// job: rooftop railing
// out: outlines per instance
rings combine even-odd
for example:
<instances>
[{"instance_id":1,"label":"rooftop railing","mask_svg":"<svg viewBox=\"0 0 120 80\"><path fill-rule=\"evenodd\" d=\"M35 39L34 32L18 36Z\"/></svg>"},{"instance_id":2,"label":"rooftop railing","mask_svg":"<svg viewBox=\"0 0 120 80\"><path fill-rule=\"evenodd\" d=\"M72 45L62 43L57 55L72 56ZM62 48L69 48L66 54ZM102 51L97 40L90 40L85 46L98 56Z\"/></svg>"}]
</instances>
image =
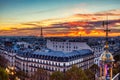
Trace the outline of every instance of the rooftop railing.
<instances>
[{"instance_id":1,"label":"rooftop railing","mask_svg":"<svg viewBox=\"0 0 120 80\"><path fill-rule=\"evenodd\" d=\"M112 80L120 80L120 73L119 73L115 75Z\"/></svg>"}]
</instances>

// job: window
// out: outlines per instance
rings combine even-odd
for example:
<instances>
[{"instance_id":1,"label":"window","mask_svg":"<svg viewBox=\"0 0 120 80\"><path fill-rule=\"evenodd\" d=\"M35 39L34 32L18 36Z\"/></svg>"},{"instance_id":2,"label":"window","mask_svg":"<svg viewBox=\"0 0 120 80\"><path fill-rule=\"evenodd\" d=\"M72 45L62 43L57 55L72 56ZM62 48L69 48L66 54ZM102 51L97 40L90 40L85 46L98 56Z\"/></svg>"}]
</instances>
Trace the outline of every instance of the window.
<instances>
[{"instance_id":1,"label":"window","mask_svg":"<svg viewBox=\"0 0 120 80\"><path fill-rule=\"evenodd\" d=\"M55 63L56 65L57 67L57 62Z\"/></svg>"},{"instance_id":2,"label":"window","mask_svg":"<svg viewBox=\"0 0 120 80\"><path fill-rule=\"evenodd\" d=\"M36 58L36 63L38 61Z\"/></svg>"},{"instance_id":3,"label":"window","mask_svg":"<svg viewBox=\"0 0 120 80\"><path fill-rule=\"evenodd\" d=\"M60 63L60 66L63 66L63 63Z\"/></svg>"},{"instance_id":4,"label":"window","mask_svg":"<svg viewBox=\"0 0 120 80\"><path fill-rule=\"evenodd\" d=\"M61 46L58 47L61 48Z\"/></svg>"},{"instance_id":5,"label":"window","mask_svg":"<svg viewBox=\"0 0 120 80\"><path fill-rule=\"evenodd\" d=\"M57 71L57 68L54 69Z\"/></svg>"},{"instance_id":6,"label":"window","mask_svg":"<svg viewBox=\"0 0 120 80\"><path fill-rule=\"evenodd\" d=\"M56 64L54 61L54 66Z\"/></svg>"},{"instance_id":7,"label":"window","mask_svg":"<svg viewBox=\"0 0 120 80\"><path fill-rule=\"evenodd\" d=\"M43 62L46 64L46 61Z\"/></svg>"},{"instance_id":8,"label":"window","mask_svg":"<svg viewBox=\"0 0 120 80\"><path fill-rule=\"evenodd\" d=\"M76 48L77 49L78 49L77 45Z\"/></svg>"},{"instance_id":9,"label":"window","mask_svg":"<svg viewBox=\"0 0 120 80\"><path fill-rule=\"evenodd\" d=\"M40 63L41 63L40 59L39 62Z\"/></svg>"},{"instance_id":10,"label":"window","mask_svg":"<svg viewBox=\"0 0 120 80\"><path fill-rule=\"evenodd\" d=\"M76 49L75 45L74 48L75 49Z\"/></svg>"},{"instance_id":11,"label":"window","mask_svg":"<svg viewBox=\"0 0 120 80\"><path fill-rule=\"evenodd\" d=\"M37 68L37 63L36 66Z\"/></svg>"},{"instance_id":12,"label":"window","mask_svg":"<svg viewBox=\"0 0 120 80\"><path fill-rule=\"evenodd\" d=\"M34 63L34 58L33 61Z\"/></svg>"},{"instance_id":13,"label":"window","mask_svg":"<svg viewBox=\"0 0 120 80\"><path fill-rule=\"evenodd\" d=\"M65 67L65 62L63 66Z\"/></svg>"},{"instance_id":14,"label":"window","mask_svg":"<svg viewBox=\"0 0 120 80\"><path fill-rule=\"evenodd\" d=\"M43 59L41 62L43 63Z\"/></svg>"},{"instance_id":15,"label":"window","mask_svg":"<svg viewBox=\"0 0 120 80\"><path fill-rule=\"evenodd\" d=\"M71 43L68 44L71 45Z\"/></svg>"}]
</instances>

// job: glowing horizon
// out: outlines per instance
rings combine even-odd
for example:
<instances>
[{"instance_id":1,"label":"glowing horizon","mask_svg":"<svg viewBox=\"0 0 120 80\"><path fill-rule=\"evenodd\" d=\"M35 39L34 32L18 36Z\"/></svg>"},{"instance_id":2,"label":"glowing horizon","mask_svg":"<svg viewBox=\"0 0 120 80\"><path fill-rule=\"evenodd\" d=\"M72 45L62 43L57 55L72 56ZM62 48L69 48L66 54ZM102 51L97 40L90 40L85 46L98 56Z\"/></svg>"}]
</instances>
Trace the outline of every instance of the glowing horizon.
<instances>
[{"instance_id":1,"label":"glowing horizon","mask_svg":"<svg viewBox=\"0 0 120 80\"><path fill-rule=\"evenodd\" d=\"M107 21L106 19L106 15L108 15L109 21L110 22L109 26L111 30L111 31L109 34L109 36L120 36L120 1L118 0L108 0L104 1L90 0L92 1L86 0L79 0L81 1L75 0L51 0L53 1L45 0L10 0L12 1L6 0L1 0L0 3L0 10L1 8L0 17L0 36L39 36L40 32L40 28L43 27L44 35L45 36L72 36L72 37L81 35L84 36L104 36L105 34L103 30L95 30L98 29L104 29L102 26L102 21ZM90 29L92 30L87 30Z\"/></svg>"}]
</instances>

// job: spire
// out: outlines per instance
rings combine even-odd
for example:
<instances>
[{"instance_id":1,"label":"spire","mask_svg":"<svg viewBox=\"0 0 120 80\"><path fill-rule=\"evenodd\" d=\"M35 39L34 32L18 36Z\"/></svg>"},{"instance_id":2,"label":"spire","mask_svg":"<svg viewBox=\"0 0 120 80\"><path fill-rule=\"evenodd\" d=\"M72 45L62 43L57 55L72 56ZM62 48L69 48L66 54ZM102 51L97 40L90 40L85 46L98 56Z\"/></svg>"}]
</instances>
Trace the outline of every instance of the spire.
<instances>
[{"instance_id":1,"label":"spire","mask_svg":"<svg viewBox=\"0 0 120 80\"><path fill-rule=\"evenodd\" d=\"M109 25L108 20L108 15L107 18L107 22L105 24L105 21L103 21L103 28L106 24L106 29L105 28L106 36L105 49L107 50L109 46L108 45L108 34L110 31L108 28L108 23Z\"/></svg>"}]
</instances>

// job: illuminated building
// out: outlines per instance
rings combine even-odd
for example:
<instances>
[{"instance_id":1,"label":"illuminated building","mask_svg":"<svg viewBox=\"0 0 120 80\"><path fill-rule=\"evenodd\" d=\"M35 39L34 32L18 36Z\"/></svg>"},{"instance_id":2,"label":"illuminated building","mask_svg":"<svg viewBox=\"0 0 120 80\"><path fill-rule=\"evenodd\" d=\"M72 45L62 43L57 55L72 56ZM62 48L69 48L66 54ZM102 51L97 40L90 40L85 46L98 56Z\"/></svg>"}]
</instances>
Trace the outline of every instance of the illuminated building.
<instances>
[{"instance_id":1,"label":"illuminated building","mask_svg":"<svg viewBox=\"0 0 120 80\"><path fill-rule=\"evenodd\" d=\"M24 72L29 74L30 75L34 74L34 72L36 72L38 68L41 68L48 71L50 73L54 72L55 71L59 71L64 72L71 68L74 65L78 66L78 67L83 69L87 69L94 64L94 53L88 46L81 49L80 50L72 50L68 52L61 51L57 51L42 47L44 48L40 49L36 49L30 48L28 47L32 45L24 42L16 42L14 46L11 48L7 48L5 47L4 49L0 49L0 55L4 55L6 59L10 62L10 67L14 67L15 69L19 71L20 70L24 71ZM71 46L71 48L73 47L75 46ZM70 43L71 45L73 44L71 43ZM73 43L75 43L74 41ZM74 48L76 49L76 47Z\"/></svg>"}]
</instances>

